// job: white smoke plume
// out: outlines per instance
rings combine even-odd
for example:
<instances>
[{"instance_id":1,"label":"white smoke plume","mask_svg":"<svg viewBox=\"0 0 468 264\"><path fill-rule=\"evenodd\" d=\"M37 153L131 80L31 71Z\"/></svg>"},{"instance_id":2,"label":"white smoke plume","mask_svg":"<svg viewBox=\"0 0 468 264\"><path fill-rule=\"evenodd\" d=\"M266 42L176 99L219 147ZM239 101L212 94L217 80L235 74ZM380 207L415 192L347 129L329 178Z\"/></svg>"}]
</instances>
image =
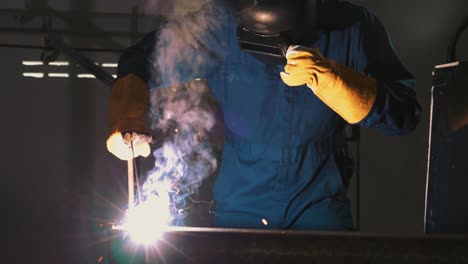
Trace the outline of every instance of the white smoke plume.
<instances>
[{"instance_id":1,"label":"white smoke plume","mask_svg":"<svg viewBox=\"0 0 468 264\"><path fill-rule=\"evenodd\" d=\"M172 1L169 8L174 11L167 12L167 21L156 31L155 35L156 42L152 59L151 58L152 82L158 87L171 87L175 85L179 85L204 76L213 70L222 61L225 56L226 51L225 37L223 37L227 24L227 15L226 10L223 6L219 4L219 0L205 0L185 1L180 0L176 1ZM181 17L179 14L185 14ZM155 0L156 3L160 2Z\"/></svg>"},{"instance_id":2,"label":"white smoke plume","mask_svg":"<svg viewBox=\"0 0 468 264\"><path fill-rule=\"evenodd\" d=\"M145 3L145 12L154 15L164 16L168 19L174 19L181 18L187 15L187 14L195 12L199 10L206 4L213 0L169 0L171 1L163 0L146 0Z\"/></svg>"},{"instance_id":3,"label":"white smoke plume","mask_svg":"<svg viewBox=\"0 0 468 264\"><path fill-rule=\"evenodd\" d=\"M154 151L155 163L154 169L149 173L148 178L142 188L144 196L153 195L161 195L161 191L170 196L171 202L170 212L176 222L182 220L186 215L185 209L189 207L188 197L196 193L204 180L215 171L218 163L217 157L213 149L213 145L209 143L209 133L215 124L215 106L206 80L199 79L190 82L185 85L164 89L154 89L151 95L151 110L152 130L156 130L165 135L163 145Z\"/></svg>"},{"instance_id":4,"label":"white smoke plume","mask_svg":"<svg viewBox=\"0 0 468 264\"><path fill-rule=\"evenodd\" d=\"M156 130L165 135L163 143L154 151L155 165L141 189L146 200L153 196L169 196L171 203L169 210L173 218L172 224L180 224L186 215L185 208L189 207L188 197L196 193L204 180L215 171L218 164L218 160L208 137L210 130L215 126L215 106L213 97L206 81L198 78L202 78L215 69L225 56L225 42L219 35L225 25L225 10L216 4L214 0L171 0L153 0L148 2L147 9L157 15L164 15L167 20L156 32L156 41L151 62L151 76L153 85L151 93L151 116L152 130Z\"/></svg>"}]
</instances>

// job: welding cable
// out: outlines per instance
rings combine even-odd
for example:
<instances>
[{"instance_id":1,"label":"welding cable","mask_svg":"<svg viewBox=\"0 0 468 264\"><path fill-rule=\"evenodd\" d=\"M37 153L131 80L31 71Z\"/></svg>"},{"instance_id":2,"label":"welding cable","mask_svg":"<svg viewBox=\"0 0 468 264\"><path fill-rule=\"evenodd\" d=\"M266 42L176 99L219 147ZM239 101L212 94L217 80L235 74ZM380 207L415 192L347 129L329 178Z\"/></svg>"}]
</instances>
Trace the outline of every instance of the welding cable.
<instances>
[{"instance_id":1,"label":"welding cable","mask_svg":"<svg viewBox=\"0 0 468 264\"><path fill-rule=\"evenodd\" d=\"M29 49L50 50L55 50L55 48L47 46L35 45L26 45L18 44L0 43L0 49L1 47L8 48L16 48ZM104 52L121 53L125 50L121 49L117 49L101 48L95 48L75 47L71 49L82 52Z\"/></svg>"}]
</instances>

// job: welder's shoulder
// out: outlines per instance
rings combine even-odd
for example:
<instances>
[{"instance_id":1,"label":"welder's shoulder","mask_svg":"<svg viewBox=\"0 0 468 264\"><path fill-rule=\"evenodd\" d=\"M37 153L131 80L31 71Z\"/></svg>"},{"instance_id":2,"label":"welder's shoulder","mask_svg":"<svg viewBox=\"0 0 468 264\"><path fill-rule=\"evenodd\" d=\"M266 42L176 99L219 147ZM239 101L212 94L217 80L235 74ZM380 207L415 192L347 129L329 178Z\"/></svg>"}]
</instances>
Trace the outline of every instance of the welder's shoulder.
<instances>
[{"instance_id":1,"label":"welder's shoulder","mask_svg":"<svg viewBox=\"0 0 468 264\"><path fill-rule=\"evenodd\" d=\"M161 22L158 28L148 33L142 38L137 42L126 48L123 53L121 57L122 57L126 58L128 54L131 57L137 55L142 55L146 57L150 56L153 52L159 33L160 29L165 23L166 22Z\"/></svg>"},{"instance_id":2,"label":"welder's shoulder","mask_svg":"<svg viewBox=\"0 0 468 264\"><path fill-rule=\"evenodd\" d=\"M135 44L128 48L131 49L139 49L146 54L149 53L151 53L153 48L154 48L154 45L156 37L156 31L152 31L147 34L140 40Z\"/></svg>"},{"instance_id":3,"label":"welder's shoulder","mask_svg":"<svg viewBox=\"0 0 468 264\"><path fill-rule=\"evenodd\" d=\"M337 2L334 2L324 5L321 12L321 22L324 28L331 30L342 30L346 28L357 26L368 25L374 24L380 21L375 14L374 14L366 7L349 2L345 1L341 1Z\"/></svg>"},{"instance_id":4,"label":"welder's shoulder","mask_svg":"<svg viewBox=\"0 0 468 264\"><path fill-rule=\"evenodd\" d=\"M136 75L145 81L148 81L149 77L149 72L147 67L149 58L153 52L156 35L154 31L147 34L140 40L136 43L125 49L119 58L117 73L118 78L124 77L129 74L134 74Z\"/></svg>"}]
</instances>

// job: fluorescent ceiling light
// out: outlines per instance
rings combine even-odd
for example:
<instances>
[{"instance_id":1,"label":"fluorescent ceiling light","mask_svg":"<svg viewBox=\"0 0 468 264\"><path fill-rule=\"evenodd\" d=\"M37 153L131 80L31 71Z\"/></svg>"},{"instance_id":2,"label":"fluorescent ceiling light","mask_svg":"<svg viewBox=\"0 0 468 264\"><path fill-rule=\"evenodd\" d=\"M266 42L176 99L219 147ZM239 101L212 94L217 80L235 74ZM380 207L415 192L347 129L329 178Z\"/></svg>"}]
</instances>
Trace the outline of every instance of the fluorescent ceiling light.
<instances>
[{"instance_id":1,"label":"fluorescent ceiling light","mask_svg":"<svg viewBox=\"0 0 468 264\"><path fill-rule=\"evenodd\" d=\"M49 73L48 76L49 77L65 78L68 78L69 76L69 74L67 73Z\"/></svg>"},{"instance_id":2,"label":"fluorescent ceiling light","mask_svg":"<svg viewBox=\"0 0 468 264\"><path fill-rule=\"evenodd\" d=\"M49 65L52 66L69 66L69 62L67 61L53 61L55 62L50 62Z\"/></svg>"},{"instance_id":3,"label":"fluorescent ceiling light","mask_svg":"<svg viewBox=\"0 0 468 264\"><path fill-rule=\"evenodd\" d=\"M78 74L77 77L80 78L97 78L92 74Z\"/></svg>"},{"instance_id":4,"label":"fluorescent ceiling light","mask_svg":"<svg viewBox=\"0 0 468 264\"><path fill-rule=\"evenodd\" d=\"M28 66L34 66L43 65L43 62L41 61L22 61L22 64Z\"/></svg>"},{"instance_id":5,"label":"fluorescent ceiling light","mask_svg":"<svg viewBox=\"0 0 468 264\"><path fill-rule=\"evenodd\" d=\"M43 78L44 77L44 73L34 72L24 72L23 75L23 77L41 78Z\"/></svg>"},{"instance_id":6,"label":"fluorescent ceiling light","mask_svg":"<svg viewBox=\"0 0 468 264\"><path fill-rule=\"evenodd\" d=\"M116 63L102 63L102 67L115 68L119 65Z\"/></svg>"}]
</instances>

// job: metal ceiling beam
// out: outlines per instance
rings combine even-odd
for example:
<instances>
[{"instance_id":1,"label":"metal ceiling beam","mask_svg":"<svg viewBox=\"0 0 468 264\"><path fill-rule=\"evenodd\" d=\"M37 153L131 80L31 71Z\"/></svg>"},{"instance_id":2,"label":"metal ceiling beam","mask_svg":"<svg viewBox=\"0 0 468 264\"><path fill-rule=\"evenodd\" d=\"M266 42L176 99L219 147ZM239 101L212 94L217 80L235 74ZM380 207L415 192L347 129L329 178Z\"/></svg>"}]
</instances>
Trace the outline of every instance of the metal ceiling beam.
<instances>
[{"instance_id":1,"label":"metal ceiling beam","mask_svg":"<svg viewBox=\"0 0 468 264\"><path fill-rule=\"evenodd\" d=\"M17 34L34 34L43 35L44 33L41 28L26 28L16 27L18 28L12 27L0 27L0 33ZM84 31L70 30L53 30L62 35L67 36L71 36L94 37L102 37L103 32L95 31L88 31L82 30ZM136 36L138 37L142 37L146 34L140 32L134 33L129 31L123 32L125 31L105 31L104 34L109 37L119 37L132 38Z\"/></svg>"}]
</instances>

